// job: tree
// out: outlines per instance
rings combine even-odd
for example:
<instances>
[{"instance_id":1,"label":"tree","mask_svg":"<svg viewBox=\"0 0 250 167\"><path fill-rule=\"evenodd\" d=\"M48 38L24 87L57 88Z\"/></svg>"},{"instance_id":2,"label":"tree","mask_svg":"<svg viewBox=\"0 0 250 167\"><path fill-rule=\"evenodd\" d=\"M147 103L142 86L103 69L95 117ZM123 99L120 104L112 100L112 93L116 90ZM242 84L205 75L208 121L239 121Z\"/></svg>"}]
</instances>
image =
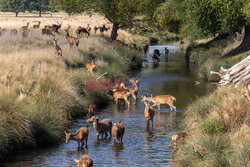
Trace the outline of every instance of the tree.
<instances>
[{"instance_id":1,"label":"tree","mask_svg":"<svg viewBox=\"0 0 250 167\"><path fill-rule=\"evenodd\" d=\"M86 0L55 0L54 4L58 4L61 3L61 9L70 14L77 13L82 13L91 10L102 15L113 24L111 35L111 40L115 40L117 36L117 31L121 28L123 29L128 28L132 28L135 24L136 22L135 17L138 16L139 11L138 6L139 8L139 0L90 0L92 1Z\"/></svg>"},{"instance_id":2,"label":"tree","mask_svg":"<svg viewBox=\"0 0 250 167\"><path fill-rule=\"evenodd\" d=\"M17 18L19 12L24 12L28 7L28 0L2 0L0 1L1 5L1 11L6 12L15 12Z\"/></svg>"},{"instance_id":3,"label":"tree","mask_svg":"<svg viewBox=\"0 0 250 167\"><path fill-rule=\"evenodd\" d=\"M49 0L30 0L29 3L29 11L39 11L39 17L41 17L42 10L43 11L48 11L49 9Z\"/></svg>"}]
</instances>

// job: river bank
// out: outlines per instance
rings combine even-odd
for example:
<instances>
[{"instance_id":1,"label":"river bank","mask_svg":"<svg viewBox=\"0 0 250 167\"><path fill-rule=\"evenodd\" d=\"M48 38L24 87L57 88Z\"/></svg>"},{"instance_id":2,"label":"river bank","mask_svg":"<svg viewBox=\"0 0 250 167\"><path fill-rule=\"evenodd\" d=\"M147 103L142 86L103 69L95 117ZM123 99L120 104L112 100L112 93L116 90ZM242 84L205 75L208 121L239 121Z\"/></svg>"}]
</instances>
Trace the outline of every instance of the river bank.
<instances>
[{"instance_id":1,"label":"river bank","mask_svg":"<svg viewBox=\"0 0 250 167\"><path fill-rule=\"evenodd\" d=\"M250 115L250 104L241 92L241 86L235 87L231 85L219 87L209 95L195 101L187 107L184 119L182 121L182 133L179 133L178 139L174 139L175 148L174 153L174 167L201 166L211 167L218 166L228 166L233 167L237 166L242 167L248 166L250 161L250 139L249 133L250 129L249 117ZM239 62L250 54L249 50L244 51L234 55L235 56L223 56L227 52L235 47L235 43L229 37L216 40L212 40L206 43L198 45L195 47L187 49L187 55L190 59L190 66L194 66L198 68L197 70L199 77L209 81L217 81L220 79L215 75L210 75L210 71L219 71L220 67L222 66L227 69Z\"/></svg>"},{"instance_id":2,"label":"river bank","mask_svg":"<svg viewBox=\"0 0 250 167\"><path fill-rule=\"evenodd\" d=\"M29 38L23 39L21 35L13 36L6 34L0 39L1 47L0 61L1 65L0 82L2 88L0 96L0 109L1 113L0 120L0 160L4 160L10 151L20 150L58 144L64 134L64 130L70 126L72 119L86 115L89 105L93 103L98 107L102 107L110 102L111 96L107 94L107 90L89 89L86 88L86 78L91 77L98 77L107 71L107 78L124 78L131 72L140 69L142 60L138 51L133 50L109 42L103 38L99 37L81 38L78 48L69 47L64 36L57 35L58 43L63 51L63 58L59 58L54 54L52 37L45 37L41 35L39 31L34 30L29 33ZM93 54L96 59L96 71L91 75L85 68L85 64L91 61Z\"/></svg>"}]
</instances>

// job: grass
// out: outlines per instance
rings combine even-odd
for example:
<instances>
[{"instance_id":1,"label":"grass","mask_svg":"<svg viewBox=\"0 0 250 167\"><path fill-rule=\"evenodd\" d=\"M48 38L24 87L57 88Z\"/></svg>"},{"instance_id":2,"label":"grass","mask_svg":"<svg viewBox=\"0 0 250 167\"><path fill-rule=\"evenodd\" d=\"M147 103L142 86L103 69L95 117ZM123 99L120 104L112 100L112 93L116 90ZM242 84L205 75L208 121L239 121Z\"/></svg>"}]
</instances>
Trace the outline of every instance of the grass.
<instances>
[{"instance_id":1,"label":"grass","mask_svg":"<svg viewBox=\"0 0 250 167\"><path fill-rule=\"evenodd\" d=\"M36 147L44 145L53 145L58 143L62 139L64 132L70 125L73 118L85 116L90 104L95 103L97 107L102 107L109 103L112 99L106 90L86 89L86 77L98 77L105 72L107 72L107 78L124 78L130 73L140 68L142 60L138 52L109 42L105 38L97 36L93 36L89 38L81 38L80 43L78 48L70 48L67 43L66 38L62 35L56 35L59 45L63 51L63 58L56 57L53 51L53 42L52 37L46 37L41 35L40 31L36 30L29 30L29 38L23 39L20 33L16 36L11 36L7 31L0 39L1 46L0 49L0 87L1 85L0 95L0 160L4 160L10 150L19 150L28 147ZM92 74L88 73L85 67L85 63L90 62L89 55L95 55L97 59L96 66L96 71ZM9 22L15 18L6 18ZM30 18L21 18L25 20Z\"/></svg>"},{"instance_id":2,"label":"grass","mask_svg":"<svg viewBox=\"0 0 250 167\"><path fill-rule=\"evenodd\" d=\"M232 86L227 86L220 88L208 96L196 101L187 108L186 116L183 122L183 130L187 132L188 136L180 147L180 151L175 154L174 161L175 166L194 166L217 167L225 166L232 167L236 166L243 167L249 165L250 150L249 148L250 140L249 131L250 133L250 128L244 120L250 115L250 103L245 99L241 93L240 88L236 88Z\"/></svg>"},{"instance_id":3,"label":"grass","mask_svg":"<svg viewBox=\"0 0 250 167\"><path fill-rule=\"evenodd\" d=\"M190 62L198 66L198 73L200 77L210 81L218 81L219 77L215 75L210 75L210 71L219 71L220 67L222 66L225 68L229 68L240 61L246 57L250 54L250 51L242 52L244 53L239 53L238 55L230 57L223 57L224 54L237 46L237 42L233 42L228 39L219 39L221 40L214 41L207 45L198 47L192 50L190 54Z\"/></svg>"}]
</instances>

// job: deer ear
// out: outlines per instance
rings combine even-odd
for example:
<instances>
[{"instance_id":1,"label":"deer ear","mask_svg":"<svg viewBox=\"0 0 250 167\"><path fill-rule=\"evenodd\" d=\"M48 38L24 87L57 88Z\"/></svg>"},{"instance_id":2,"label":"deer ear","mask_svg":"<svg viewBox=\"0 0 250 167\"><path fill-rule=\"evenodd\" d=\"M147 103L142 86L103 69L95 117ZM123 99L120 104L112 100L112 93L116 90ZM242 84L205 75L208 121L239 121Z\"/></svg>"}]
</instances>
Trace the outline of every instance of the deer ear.
<instances>
[{"instance_id":1,"label":"deer ear","mask_svg":"<svg viewBox=\"0 0 250 167\"><path fill-rule=\"evenodd\" d=\"M115 125L115 123L116 122L112 121L112 124Z\"/></svg>"},{"instance_id":2,"label":"deer ear","mask_svg":"<svg viewBox=\"0 0 250 167\"><path fill-rule=\"evenodd\" d=\"M75 159L73 160L77 163L79 163L79 160Z\"/></svg>"},{"instance_id":3,"label":"deer ear","mask_svg":"<svg viewBox=\"0 0 250 167\"><path fill-rule=\"evenodd\" d=\"M66 131L64 131L65 133L65 135L67 135Z\"/></svg>"}]
</instances>

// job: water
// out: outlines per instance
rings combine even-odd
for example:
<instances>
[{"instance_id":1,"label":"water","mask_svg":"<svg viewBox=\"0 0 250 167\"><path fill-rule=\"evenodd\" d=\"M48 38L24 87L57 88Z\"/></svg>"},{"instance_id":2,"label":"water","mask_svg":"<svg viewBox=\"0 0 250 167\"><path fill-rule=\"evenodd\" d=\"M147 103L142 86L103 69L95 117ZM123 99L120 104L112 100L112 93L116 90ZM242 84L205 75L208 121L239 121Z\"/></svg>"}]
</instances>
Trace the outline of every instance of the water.
<instances>
[{"instance_id":1,"label":"water","mask_svg":"<svg viewBox=\"0 0 250 167\"><path fill-rule=\"evenodd\" d=\"M161 54L161 62L157 65L153 64L150 56L145 57L146 62L142 71L133 76L140 78L139 96L148 93L152 93L153 95L166 94L173 95L178 100L174 103L177 108L177 112L170 112L168 105L161 105L161 112L157 112L154 119L154 128L146 129L146 122L143 114L144 110L144 105L139 101L137 105L132 105L129 110L124 106L110 105L98 114L101 119L108 118L117 121L121 119L126 128L123 145L114 145L112 140L105 140L97 141L92 125L88 128L90 132L87 153L91 156L94 162L94 166L101 166L126 167L131 166L135 167L144 166L154 166L158 167L171 165L172 161L172 147L171 138L176 131L181 118L184 112L185 107L197 98L210 92L213 87L207 83L201 81L200 85L195 85L196 77L194 70L186 69L185 60L182 54L178 53L179 48L175 46L168 46L170 53L168 60ZM29 151L19 153L15 156L9 158L8 162L0 164L0 166L7 167L28 167L32 166L39 167L62 167L77 166L73 159L79 159L86 151L77 149L77 142L71 141L67 144L63 142L60 145L48 148ZM78 119L73 123L71 131L75 132L82 126L86 125L85 119ZM164 46L151 46L148 53L152 53L153 49L158 48L163 54Z\"/></svg>"}]
</instances>

